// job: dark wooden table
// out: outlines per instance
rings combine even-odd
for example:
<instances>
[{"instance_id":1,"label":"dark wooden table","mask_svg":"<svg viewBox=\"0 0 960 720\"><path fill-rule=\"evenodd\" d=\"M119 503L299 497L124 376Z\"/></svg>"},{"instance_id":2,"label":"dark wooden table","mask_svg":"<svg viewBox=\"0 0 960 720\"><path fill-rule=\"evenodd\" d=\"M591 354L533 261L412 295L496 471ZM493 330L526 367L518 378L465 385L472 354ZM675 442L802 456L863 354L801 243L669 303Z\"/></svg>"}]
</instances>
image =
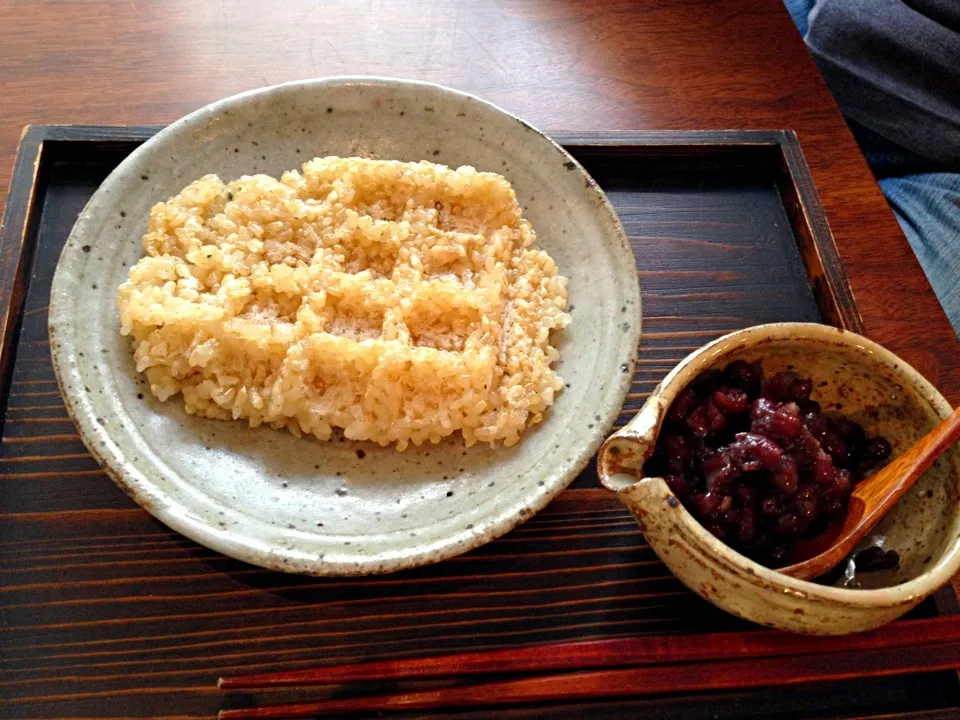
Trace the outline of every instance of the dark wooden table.
<instances>
[{"instance_id":1,"label":"dark wooden table","mask_svg":"<svg viewBox=\"0 0 960 720\"><path fill-rule=\"evenodd\" d=\"M338 74L379 74L431 80L481 95L547 130L794 129L798 134L870 336L911 361L954 402L960 402L960 346L780 0L664 0L660 1L494 0L483 2L283 2L0 0L0 204L5 196L21 129L29 123L163 124L223 95L293 79ZM167 532L107 484L102 494L79 492L73 511L5 514L0 494L0 514L15 536L33 544L28 567L0 564L0 662L14 668L0 683L0 717L208 717L217 709L216 671L322 662L321 650L342 659L486 647L554 637L599 637L638 631L629 604L648 591L616 577L617 568L650 561L623 511L596 489L570 490L532 524L460 562L445 575L422 570L389 579L328 583L264 573L228 560ZM685 700L681 698L553 709L551 716L619 717L639 713L681 716L769 715L788 699L802 716L850 716L887 701L894 704L934 686L887 680L835 685L791 696L772 691ZM584 602L577 588L618 583L625 595ZM610 565L590 565L590 551L612 544L620 549ZM655 591L664 603L686 597L665 578ZM533 564L524 560L524 546L533 543L543 552ZM540 717L545 710L501 712L502 717ZM486 568L496 561L500 582L493 587ZM264 641L264 631L282 625L286 630Z\"/></svg>"}]
</instances>

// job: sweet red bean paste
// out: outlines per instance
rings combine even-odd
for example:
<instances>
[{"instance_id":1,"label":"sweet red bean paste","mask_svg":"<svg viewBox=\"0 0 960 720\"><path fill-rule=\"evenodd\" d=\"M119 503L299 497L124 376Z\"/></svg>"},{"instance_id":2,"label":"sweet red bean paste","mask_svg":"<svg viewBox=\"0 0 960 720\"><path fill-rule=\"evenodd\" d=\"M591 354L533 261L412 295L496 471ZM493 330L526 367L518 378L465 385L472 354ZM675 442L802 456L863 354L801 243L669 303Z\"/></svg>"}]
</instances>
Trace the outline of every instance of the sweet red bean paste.
<instances>
[{"instance_id":1,"label":"sweet red bean paste","mask_svg":"<svg viewBox=\"0 0 960 720\"><path fill-rule=\"evenodd\" d=\"M644 464L645 475L662 477L688 510L712 533L737 551L769 567L781 567L791 543L819 535L832 519L844 515L853 486L891 455L891 444L882 437L867 438L863 427L838 413L824 414L819 403L811 399L813 381L788 370L765 379L760 363L737 360L721 370L704 371L676 397L665 418L653 455Z\"/></svg>"}]
</instances>

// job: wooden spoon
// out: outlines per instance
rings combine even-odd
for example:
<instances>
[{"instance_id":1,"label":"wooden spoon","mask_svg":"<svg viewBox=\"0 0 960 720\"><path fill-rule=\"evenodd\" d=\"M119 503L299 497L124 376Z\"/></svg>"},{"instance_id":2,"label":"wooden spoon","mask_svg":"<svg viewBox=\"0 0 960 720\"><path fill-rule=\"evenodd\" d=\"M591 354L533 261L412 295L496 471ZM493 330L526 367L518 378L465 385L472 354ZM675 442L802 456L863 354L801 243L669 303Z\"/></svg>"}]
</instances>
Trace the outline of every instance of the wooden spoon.
<instances>
[{"instance_id":1,"label":"wooden spoon","mask_svg":"<svg viewBox=\"0 0 960 720\"><path fill-rule=\"evenodd\" d=\"M790 552L791 565L777 569L781 573L800 579L817 578L838 565L870 531L883 516L905 493L942 453L960 437L960 406L911 447L880 471L857 484L852 493L845 518L811 540L798 542Z\"/></svg>"}]
</instances>

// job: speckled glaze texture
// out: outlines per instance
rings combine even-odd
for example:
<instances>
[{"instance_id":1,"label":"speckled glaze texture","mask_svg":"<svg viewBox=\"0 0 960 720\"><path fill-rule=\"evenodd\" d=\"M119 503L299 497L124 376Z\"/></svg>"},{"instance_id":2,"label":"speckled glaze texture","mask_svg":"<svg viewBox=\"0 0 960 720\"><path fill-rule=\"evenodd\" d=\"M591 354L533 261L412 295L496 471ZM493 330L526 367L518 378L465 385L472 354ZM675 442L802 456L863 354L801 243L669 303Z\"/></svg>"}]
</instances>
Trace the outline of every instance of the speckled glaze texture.
<instances>
[{"instance_id":1,"label":"speckled glaze texture","mask_svg":"<svg viewBox=\"0 0 960 720\"><path fill-rule=\"evenodd\" d=\"M632 511L652 548L678 578L704 598L727 611L760 624L803 633L840 634L869 630L896 619L950 580L960 567L960 506L960 451L955 447L944 454L882 520L857 549L877 544L900 553L900 569L847 575L833 587L797 580L762 566L733 551L704 529L675 497L661 478L643 478L642 463L655 444L662 418L678 392L703 370L723 366L735 359L762 360L767 375L789 368L814 379L814 398L828 411L842 412L863 425L869 436L883 435L892 443L894 456L908 448L951 412L948 403L920 374L890 352L861 336L819 324L784 323L753 327L723 337L688 356L661 383L635 418L603 446L599 460L601 480Z\"/></svg>"},{"instance_id":2,"label":"speckled glaze texture","mask_svg":"<svg viewBox=\"0 0 960 720\"><path fill-rule=\"evenodd\" d=\"M383 573L433 562L470 550L506 532L544 506L578 474L598 448L620 410L633 368L640 332L640 297L632 251L612 207L586 172L566 152L526 123L479 99L431 84L375 78L334 78L293 83L250 92L212 104L171 125L137 150L111 174L84 209L63 251L53 283L49 319L53 361L68 408L86 444L116 482L145 509L182 534L237 559L279 570L320 575ZM567 385L541 423L512 448L481 446L466 449L459 439L405 451L348 441L324 443L278 431L186 416L178 399L161 404L149 392L135 371L129 339L119 336L115 291L142 253L141 243L150 208L204 174L215 173L225 180L260 172L276 175L325 154L466 165L503 174L512 182L525 215L569 282L572 324L553 339L562 356L557 368Z\"/></svg>"}]
</instances>

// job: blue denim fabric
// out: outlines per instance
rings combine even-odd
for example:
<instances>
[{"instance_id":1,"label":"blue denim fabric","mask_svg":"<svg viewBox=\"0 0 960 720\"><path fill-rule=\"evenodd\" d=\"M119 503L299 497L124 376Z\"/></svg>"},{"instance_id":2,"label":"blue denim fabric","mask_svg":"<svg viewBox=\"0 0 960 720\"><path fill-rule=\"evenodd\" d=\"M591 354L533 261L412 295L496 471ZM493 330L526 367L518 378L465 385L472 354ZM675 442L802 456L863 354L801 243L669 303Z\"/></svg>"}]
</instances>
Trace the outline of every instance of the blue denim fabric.
<instances>
[{"instance_id":1,"label":"blue denim fabric","mask_svg":"<svg viewBox=\"0 0 960 720\"><path fill-rule=\"evenodd\" d=\"M921 157L848 118L851 127L869 164L879 179L879 183L956 333L960 336L960 174L953 172L922 172L937 162ZM783 0L802 36L809 33L809 18L817 0ZM839 107L844 111L844 97L836 97Z\"/></svg>"},{"instance_id":2,"label":"blue denim fabric","mask_svg":"<svg viewBox=\"0 0 960 720\"><path fill-rule=\"evenodd\" d=\"M879 183L955 331L960 336L960 173L930 173L881 179Z\"/></svg>"},{"instance_id":3,"label":"blue denim fabric","mask_svg":"<svg viewBox=\"0 0 960 720\"><path fill-rule=\"evenodd\" d=\"M809 29L808 17L815 4L815 0L784 0L786 7L799 31L802 36L806 36Z\"/></svg>"}]
</instances>

